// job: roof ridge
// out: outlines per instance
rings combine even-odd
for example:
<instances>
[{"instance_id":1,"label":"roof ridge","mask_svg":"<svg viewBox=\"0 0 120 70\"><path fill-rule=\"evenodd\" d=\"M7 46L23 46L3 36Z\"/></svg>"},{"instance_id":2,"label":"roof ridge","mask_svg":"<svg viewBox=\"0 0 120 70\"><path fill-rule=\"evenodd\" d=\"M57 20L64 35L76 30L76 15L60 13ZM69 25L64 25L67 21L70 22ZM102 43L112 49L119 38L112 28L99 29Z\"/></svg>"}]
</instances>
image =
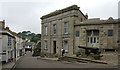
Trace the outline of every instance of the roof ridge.
<instances>
[{"instance_id":1,"label":"roof ridge","mask_svg":"<svg viewBox=\"0 0 120 70\"><path fill-rule=\"evenodd\" d=\"M57 15L71 10L79 10L79 7L77 5L73 5L68 7L67 7L60 10L57 10L50 13L41 17L40 19L42 19L49 18L49 17Z\"/></svg>"}]
</instances>

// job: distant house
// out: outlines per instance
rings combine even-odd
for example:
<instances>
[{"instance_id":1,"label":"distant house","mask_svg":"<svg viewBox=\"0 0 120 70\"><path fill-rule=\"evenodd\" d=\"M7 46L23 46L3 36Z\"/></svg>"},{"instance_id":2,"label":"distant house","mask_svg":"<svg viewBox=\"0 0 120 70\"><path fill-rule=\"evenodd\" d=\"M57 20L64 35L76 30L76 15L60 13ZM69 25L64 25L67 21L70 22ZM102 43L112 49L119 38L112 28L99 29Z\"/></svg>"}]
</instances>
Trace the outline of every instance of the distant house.
<instances>
[{"instance_id":1,"label":"distant house","mask_svg":"<svg viewBox=\"0 0 120 70\"><path fill-rule=\"evenodd\" d=\"M22 37L18 35L15 33L14 33L16 40L16 57L22 56L24 51L23 52L23 48L22 41L23 43Z\"/></svg>"},{"instance_id":2,"label":"distant house","mask_svg":"<svg viewBox=\"0 0 120 70\"><path fill-rule=\"evenodd\" d=\"M35 43L33 42L23 42L23 47L25 47L25 53L27 51L31 51L32 53L32 50L35 45Z\"/></svg>"}]
</instances>

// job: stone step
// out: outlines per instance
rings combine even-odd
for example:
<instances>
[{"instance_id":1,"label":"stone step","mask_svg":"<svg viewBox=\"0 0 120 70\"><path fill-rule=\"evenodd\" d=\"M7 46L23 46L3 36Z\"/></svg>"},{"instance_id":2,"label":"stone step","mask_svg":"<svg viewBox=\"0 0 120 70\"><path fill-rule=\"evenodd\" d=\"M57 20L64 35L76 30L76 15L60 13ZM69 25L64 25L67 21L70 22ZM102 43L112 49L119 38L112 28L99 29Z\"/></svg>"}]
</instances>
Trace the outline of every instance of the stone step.
<instances>
[{"instance_id":1,"label":"stone step","mask_svg":"<svg viewBox=\"0 0 120 70\"><path fill-rule=\"evenodd\" d=\"M87 59L83 58L74 57L70 57L64 56L66 57L60 57L59 56L58 61L62 61L75 62L86 63L90 63L88 62L94 63L107 64L106 62L98 60L93 60L89 59L85 58Z\"/></svg>"}]
</instances>

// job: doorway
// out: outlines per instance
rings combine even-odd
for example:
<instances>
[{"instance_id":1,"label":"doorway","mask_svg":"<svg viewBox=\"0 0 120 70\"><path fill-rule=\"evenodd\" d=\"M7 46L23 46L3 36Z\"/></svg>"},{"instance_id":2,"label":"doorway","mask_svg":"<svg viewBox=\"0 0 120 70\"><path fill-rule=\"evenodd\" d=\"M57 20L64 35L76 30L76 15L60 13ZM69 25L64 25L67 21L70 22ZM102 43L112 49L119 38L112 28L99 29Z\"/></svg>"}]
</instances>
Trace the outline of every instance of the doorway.
<instances>
[{"instance_id":1,"label":"doorway","mask_svg":"<svg viewBox=\"0 0 120 70\"><path fill-rule=\"evenodd\" d=\"M53 41L53 54L56 54L56 41Z\"/></svg>"},{"instance_id":2,"label":"doorway","mask_svg":"<svg viewBox=\"0 0 120 70\"><path fill-rule=\"evenodd\" d=\"M87 46L90 47L95 47L99 48L99 30L88 30L87 33Z\"/></svg>"}]
</instances>

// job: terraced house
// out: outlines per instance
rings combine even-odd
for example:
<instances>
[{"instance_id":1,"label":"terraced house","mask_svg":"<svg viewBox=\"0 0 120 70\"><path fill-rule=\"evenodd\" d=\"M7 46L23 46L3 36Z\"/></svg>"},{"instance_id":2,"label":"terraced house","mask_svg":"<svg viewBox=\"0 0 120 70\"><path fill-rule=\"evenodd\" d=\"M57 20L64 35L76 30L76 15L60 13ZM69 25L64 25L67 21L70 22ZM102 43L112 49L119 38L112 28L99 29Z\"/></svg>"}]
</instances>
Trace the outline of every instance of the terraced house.
<instances>
[{"instance_id":1,"label":"terraced house","mask_svg":"<svg viewBox=\"0 0 120 70\"><path fill-rule=\"evenodd\" d=\"M0 34L2 38L0 39L1 43L2 43L0 47L1 47L1 51L0 52L2 57L1 60L3 63L9 62L12 58L13 61L15 58L15 37L12 33L7 30L6 31L5 25L5 21L3 20L4 21L0 21L0 25L2 25L2 31L1 29Z\"/></svg>"},{"instance_id":2,"label":"terraced house","mask_svg":"<svg viewBox=\"0 0 120 70\"><path fill-rule=\"evenodd\" d=\"M15 61L17 57L18 58L20 55L21 57L24 53L24 49L22 43L23 41L21 36L20 36L16 33L10 30L9 27L5 27L5 20L1 21L0 22L0 46L1 44L0 49L1 49L0 52L1 61L4 63L12 61Z\"/></svg>"},{"instance_id":3,"label":"terraced house","mask_svg":"<svg viewBox=\"0 0 120 70\"><path fill-rule=\"evenodd\" d=\"M83 14L77 5L73 5L71 6L60 10L56 10L56 11L49 14L45 15L41 17L42 23L41 21L42 27L41 29L42 33L41 39L42 37L41 46L41 52L43 53L47 53L61 55L61 51L62 47L64 49L66 53L64 54L67 56L72 55L79 51L79 50L78 46L91 47L97 47L104 50L107 49L117 49L118 45L117 46L118 39L118 35L117 31L118 27L117 20L113 19L114 18L110 18L107 20L102 20L95 18L97 19L88 19L88 15L87 14L85 15Z\"/></svg>"}]
</instances>

